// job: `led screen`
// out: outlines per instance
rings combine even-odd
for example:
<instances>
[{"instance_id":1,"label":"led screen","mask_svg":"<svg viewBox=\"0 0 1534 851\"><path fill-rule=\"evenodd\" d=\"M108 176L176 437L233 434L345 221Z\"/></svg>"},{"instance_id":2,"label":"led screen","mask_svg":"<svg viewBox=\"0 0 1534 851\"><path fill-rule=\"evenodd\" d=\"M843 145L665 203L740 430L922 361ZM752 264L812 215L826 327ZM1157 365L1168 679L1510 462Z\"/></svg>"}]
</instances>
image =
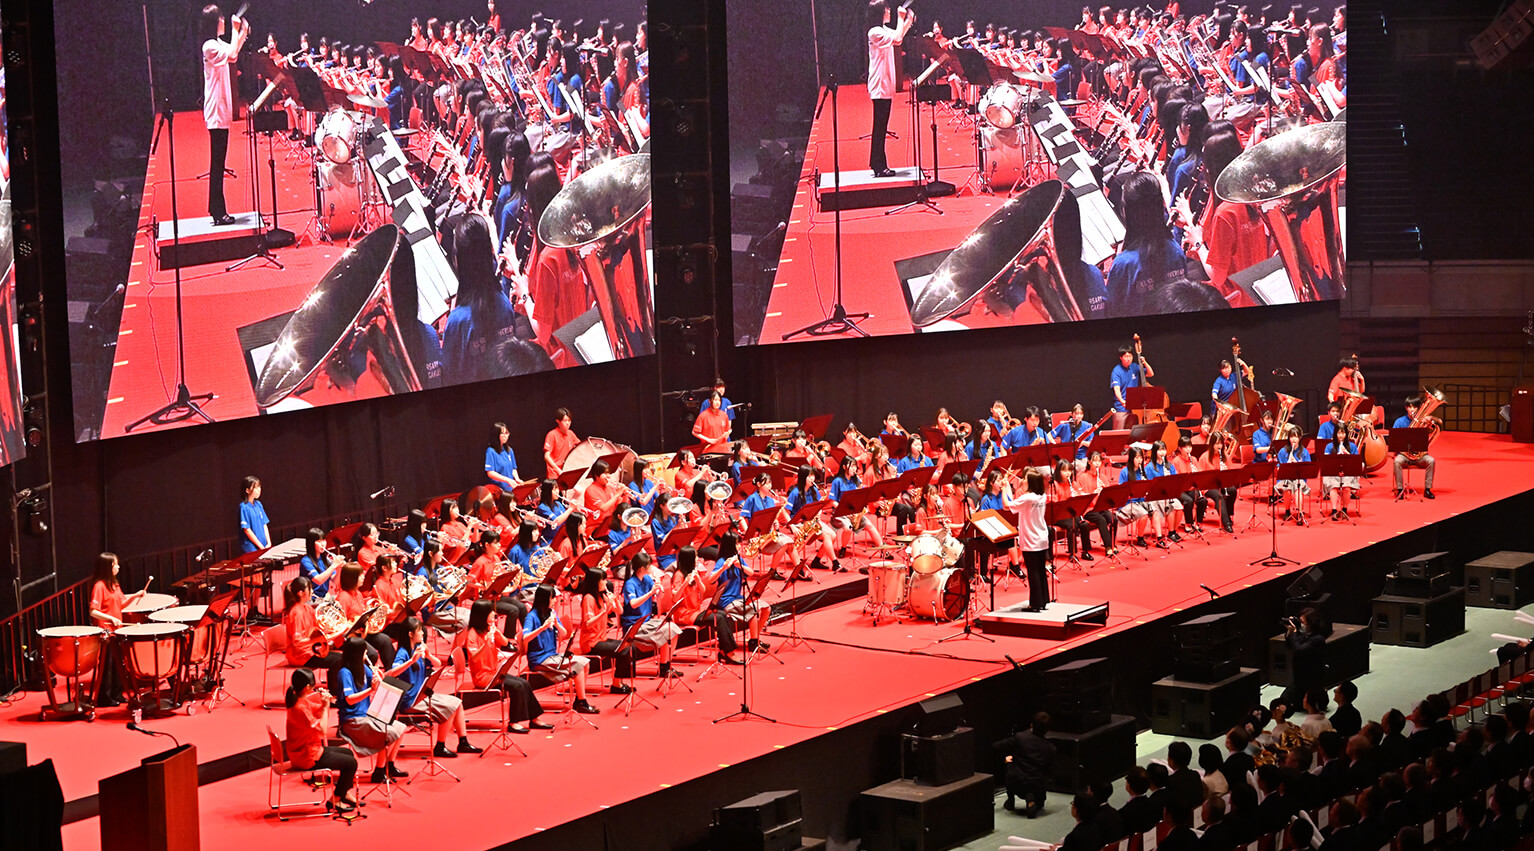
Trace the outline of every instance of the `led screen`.
<instances>
[{"instance_id":1,"label":"led screen","mask_svg":"<svg viewBox=\"0 0 1534 851\"><path fill-rule=\"evenodd\" d=\"M423 6L326 0L273 0L205 6L164 0L127 4L61 0L55 2L76 439L85 440L298 409L654 354L647 56L643 2L500 3L463 0Z\"/></svg>"},{"instance_id":2,"label":"led screen","mask_svg":"<svg viewBox=\"0 0 1534 851\"><path fill-rule=\"evenodd\" d=\"M15 288L14 239L12 228L12 199L9 160L8 121L6 106L4 66L0 63L0 467L15 462L25 455L25 445L22 439L22 415L18 317Z\"/></svg>"},{"instance_id":3,"label":"led screen","mask_svg":"<svg viewBox=\"0 0 1534 851\"><path fill-rule=\"evenodd\" d=\"M1346 10L1188 4L1098 8L1057 0L974 0L937 4L739 0L728 5L732 211L737 344L768 344L830 336L925 333L1341 299L1344 293Z\"/></svg>"}]
</instances>

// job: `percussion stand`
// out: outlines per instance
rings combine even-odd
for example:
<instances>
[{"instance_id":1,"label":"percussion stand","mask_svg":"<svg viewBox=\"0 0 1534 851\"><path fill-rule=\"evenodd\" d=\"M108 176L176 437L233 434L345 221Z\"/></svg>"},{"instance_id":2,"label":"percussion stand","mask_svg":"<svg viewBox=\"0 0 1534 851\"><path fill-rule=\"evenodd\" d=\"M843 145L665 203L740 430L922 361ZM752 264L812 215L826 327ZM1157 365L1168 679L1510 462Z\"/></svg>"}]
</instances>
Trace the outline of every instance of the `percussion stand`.
<instances>
[{"instance_id":1,"label":"percussion stand","mask_svg":"<svg viewBox=\"0 0 1534 851\"><path fill-rule=\"evenodd\" d=\"M967 563L961 570L964 580L962 584L964 597L963 605L964 619L963 628L958 632L939 639L936 643L940 644L951 640L964 639L979 639L995 644L995 639L973 630L972 607L974 603L973 585L976 575L972 550L967 547L963 558ZM994 609L994 582L992 587L993 605Z\"/></svg>"},{"instance_id":2,"label":"percussion stand","mask_svg":"<svg viewBox=\"0 0 1534 851\"><path fill-rule=\"evenodd\" d=\"M961 195L964 190L970 189L972 183L976 186L970 191L976 195L982 194L993 195L993 191L984 177L986 164L986 159L983 144L983 130L978 120L974 122L973 138L975 154L975 170L958 191Z\"/></svg>"},{"instance_id":3,"label":"percussion stand","mask_svg":"<svg viewBox=\"0 0 1534 851\"><path fill-rule=\"evenodd\" d=\"M247 706L246 702L228 691L223 673L230 664L228 656L229 640L233 621L221 615L212 616L210 603L210 611L203 619L215 623L223 623L224 627L218 631L221 636L217 643L217 650L208 669L208 682L212 687L211 691L205 699L205 707L211 712L226 700L233 700L243 707Z\"/></svg>"},{"instance_id":4,"label":"percussion stand","mask_svg":"<svg viewBox=\"0 0 1534 851\"><path fill-rule=\"evenodd\" d=\"M261 239L258 251L226 267L225 272L232 272L259 261L271 268L284 269L283 265L271 251L274 246L292 245L295 240L293 233L277 228L278 202L275 163L272 135L275 130L287 130L287 113L281 110L247 110L247 122L253 178L252 183L253 200L261 232ZM260 214L259 191L259 180L256 176L259 146L258 133L267 137L272 211L272 227L268 230Z\"/></svg>"},{"instance_id":5,"label":"percussion stand","mask_svg":"<svg viewBox=\"0 0 1534 851\"><path fill-rule=\"evenodd\" d=\"M166 425L197 417L208 423L215 422L201 407L216 398L214 393L192 394L186 385L186 357L184 335L184 312L182 304L182 275L179 262L173 267L176 303L176 342L179 379L175 397L162 407L123 427L126 434L145 424ZM175 173L175 153L174 112L167 96L162 105L161 118L169 143L172 237L178 256L180 255L179 222L177 208L177 187Z\"/></svg>"}]
</instances>

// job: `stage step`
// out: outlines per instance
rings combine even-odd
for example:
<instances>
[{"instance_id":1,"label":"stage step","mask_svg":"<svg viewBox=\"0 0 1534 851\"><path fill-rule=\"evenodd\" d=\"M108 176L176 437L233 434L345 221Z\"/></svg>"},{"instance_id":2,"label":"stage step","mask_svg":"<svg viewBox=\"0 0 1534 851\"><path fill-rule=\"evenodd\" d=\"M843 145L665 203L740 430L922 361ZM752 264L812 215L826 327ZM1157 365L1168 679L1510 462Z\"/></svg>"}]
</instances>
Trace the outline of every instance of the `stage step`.
<instances>
[{"instance_id":1,"label":"stage step","mask_svg":"<svg viewBox=\"0 0 1534 851\"><path fill-rule=\"evenodd\" d=\"M169 221L158 221L155 249L161 270L240 260L258 253L263 247L262 223L258 212L233 214L235 223L225 226L215 226L207 215L177 221L178 229Z\"/></svg>"}]
</instances>

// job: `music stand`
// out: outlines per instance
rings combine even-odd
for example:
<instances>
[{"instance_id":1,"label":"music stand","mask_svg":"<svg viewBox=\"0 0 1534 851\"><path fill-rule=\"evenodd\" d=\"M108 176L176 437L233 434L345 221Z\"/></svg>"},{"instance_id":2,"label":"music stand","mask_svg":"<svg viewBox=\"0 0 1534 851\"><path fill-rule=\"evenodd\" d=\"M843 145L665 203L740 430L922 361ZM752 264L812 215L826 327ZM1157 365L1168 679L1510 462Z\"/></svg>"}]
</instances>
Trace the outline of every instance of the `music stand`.
<instances>
[{"instance_id":1,"label":"music stand","mask_svg":"<svg viewBox=\"0 0 1534 851\"><path fill-rule=\"evenodd\" d=\"M757 653L762 651L763 645L759 639L756 650L747 648L742 665L741 709L727 715L714 719L712 723L717 724L722 722L738 720L760 719L772 723L778 723L773 719L750 708L751 693L749 671ZM747 610L754 617L770 618L770 608L765 615L756 607L771 579L771 572L767 571L754 585L748 587L743 599ZM767 651L775 659L784 664L781 659ZM733 622L729 628L734 629Z\"/></svg>"},{"instance_id":2,"label":"music stand","mask_svg":"<svg viewBox=\"0 0 1534 851\"><path fill-rule=\"evenodd\" d=\"M1110 511L1115 513L1115 518L1118 511L1131 502L1134 497L1135 482L1105 486L1097 494L1096 511ZM1148 559L1133 542L1134 538L1130 536L1129 541L1126 545L1133 553ZM1115 554L1111 559L1126 567L1116 553L1122 548L1117 546L1117 541L1113 541Z\"/></svg>"},{"instance_id":3,"label":"music stand","mask_svg":"<svg viewBox=\"0 0 1534 851\"><path fill-rule=\"evenodd\" d=\"M632 668L638 663L633 658L634 649L633 640L648 619L641 618L629 627L624 633L614 654L615 666L614 679L616 683L616 666L617 660L625 651L630 654ZM614 708L623 707L626 716L631 712L637 702L641 702L654 708L659 709L657 705L640 695L637 685L637 670L633 670L635 683Z\"/></svg>"},{"instance_id":4,"label":"music stand","mask_svg":"<svg viewBox=\"0 0 1534 851\"><path fill-rule=\"evenodd\" d=\"M1180 495L1187 490L1188 474L1176 474L1168 476L1161 476L1147 481L1145 496L1148 501L1167 503L1174 503L1180 507ZM1164 515L1164 524L1163 528L1167 533L1164 539L1181 547L1181 543L1170 539L1170 532L1176 530L1170 529L1166 524L1175 523L1175 518L1171 520L1166 520Z\"/></svg>"},{"instance_id":5,"label":"music stand","mask_svg":"<svg viewBox=\"0 0 1534 851\"><path fill-rule=\"evenodd\" d=\"M1096 492L1072 497L1065 500L1046 502L1046 521L1052 528L1061 521L1071 519L1083 522L1083 518L1097 498ZM1082 570L1081 564L1068 540L1068 564L1078 570ZM1064 532L1068 535L1076 534L1076 523Z\"/></svg>"},{"instance_id":6,"label":"music stand","mask_svg":"<svg viewBox=\"0 0 1534 851\"><path fill-rule=\"evenodd\" d=\"M960 639L979 639L995 644L995 639L974 630L972 612L974 579L978 573L986 573L990 588L990 609L995 611L995 581L988 575L990 570L980 571L974 568L974 548L966 546L964 556L970 560L970 569L961 570L963 595L963 626L960 631L938 639L937 644ZM960 534L965 539L984 537L992 547L1017 538L1017 530L1001 511L989 509L973 513L963 531L972 534Z\"/></svg>"},{"instance_id":7,"label":"music stand","mask_svg":"<svg viewBox=\"0 0 1534 851\"><path fill-rule=\"evenodd\" d=\"M656 545L656 554L658 559L669 556L675 556L681 547L686 546L697 540L704 527L700 522L693 524L678 524L662 539Z\"/></svg>"},{"instance_id":8,"label":"music stand","mask_svg":"<svg viewBox=\"0 0 1534 851\"><path fill-rule=\"evenodd\" d=\"M1125 408L1131 411L1138 411L1138 424L1146 424L1148 411L1153 411L1163 412L1169 403L1169 398L1165 388L1150 385L1125 388Z\"/></svg>"},{"instance_id":9,"label":"music stand","mask_svg":"<svg viewBox=\"0 0 1534 851\"><path fill-rule=\"evenodd\" d=\"M881 433L877 438L885 445L893 466L894 460L907 455L908 451L910 438L905 434L895 434Z\"/></svg>"},{"instance_id":10,"label":"music stand","mask_svg":"<svg viewBox=\"0 0 1534 851\"><path fill-rule=\"evenodd\" d=\"M1386 434L1387 448L1398 455L1407 454L1426 454L1430 447L1430 430L1426 428L1393 428ZM1399 501L1416 492L1410 485L1409 471L1411 467L1403 467L1402 488L1395 498ZM1424 497L1419 493L1419 501Z\"/></svg>"},{"instance_id":11,"label":"music stand","mask_svg":"<svg viewBox=\"0 0 1534 851\"><path fill-rule=\"evenodd\" d=\"M1308 462L1272 463L1271 481L1307 479L1316 475L1319 469L1319 464L1313 461ZM1297 565L1301 562L1280 556L1277 551L1276 532L1278 525L1276 518L1276 502L1270 502L1270 531L1272 543L1270 555L1249 563L1272 567L1281 567L1287 564Z\"/></svg>"},{"instance_id":12,"label":"music stand","mask_svg":"<svg viewBox=\"0 0 1534 851\"><path fill-rule=\"evenodd\" d=\"M1359 495L1362 483L1363 464L1361 456L1353 453L1344 453L1340 454L1323 454L1315 456L1320 466L1320 475L1323 479L1327 477L1353 477L1360 478L1360 487L1353 488L1355 503L1360 499ZM1347 517L1350 523L1357 524L1350 513ZM1362 512L1358 510L1360 517Z\"/></svg>"},{"instance_id":13,"label":"music stand","mask_svg":"<svg viewBox=\"0 0 1534 851\"><path fill-rule=\"evenodd\" d=\"M1096 431L1089 441L1087 447L1089 456L1092 451L1100 452L1105 459L1124 455L1126 447L1130 441L1131 432L1127 430Z\"/></svg>"},{"instance_id":14,"label":"music stand","mask_svg":"<svg viewBox=\"0 0 1534 851\"><path fill-rule=\"evenodd\" d=\"M955 475L962 475L966 482L972 481L979 465L979 458L962 461L951 461L944 466L941 472L937 477L940 484L952 484Z\"/></svg>"},{"instance_id":15,"label":"music stand","mask_svg":"<svg viewBox=\"0 0 1534 851\"><path fill-rule=\"evenodd\" d=\"M1206 498L1209 491L1216 489L1219 476L1223 471L1213 470L1204 470L1188 474L1189 488L1194 494L1195 518L1201 522L1192 524L1193 534L1207 545L1210 544L1202 529L1202 517L1197 511L1198 498L1202 497ZM1223 500L1223 495L1217 492L1217 497Z\"/></svg>"},{"instance_id":16,"label":"music stand","mask_svg":"<svg viewBox=\"0 0 1534 851\"><path fill-rule=\"evenodd\" d=\"M222 637L209 651L209 658L205 679L205 686L208 690L204 704L210 712L227 699L233 699L242 706L246 706L245 702L227 691L222 673L228 662L228 646L233 621L226 616L227 610L239 593L236 589L211 597L202 618L193 629L193 633L221 621L227 624L222 630Z\"/></svg>"},{"instance_id":17,"label":"music stand","mask_svg":"<svg viewBox=\"0 0 1534 851\"><path fill-rule=\"evenodd\" d=\"M1271 525L1276 517L1276 499L1272 499L1273 490L1271 486L1274 462L1266 459L1266 454L1242 468L1249 471L1249 477L1246 483L1254 486L1264 482L1269 482L1269 492L1270 516L1267 522ZM1251 497L1253 505L1253 513L1242 531L1247 531L1259 528L1265 522L1258 511L1257 506L1263 498L1255 492Z\"/></svg>"}]
</instances>

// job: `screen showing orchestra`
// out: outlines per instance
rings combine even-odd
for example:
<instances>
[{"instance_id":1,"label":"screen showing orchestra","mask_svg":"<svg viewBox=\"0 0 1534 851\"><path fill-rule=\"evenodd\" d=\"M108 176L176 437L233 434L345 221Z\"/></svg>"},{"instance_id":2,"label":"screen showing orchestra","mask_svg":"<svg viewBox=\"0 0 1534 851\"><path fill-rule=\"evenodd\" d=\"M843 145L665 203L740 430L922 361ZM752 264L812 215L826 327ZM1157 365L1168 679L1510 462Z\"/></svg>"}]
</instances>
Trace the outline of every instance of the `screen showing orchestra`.
<instances>
[{"instance_id":1,"label":"screen showing orchestra","mask_svg":"<svg viewBox=\"0 0 1534 851\"><path fill-rule=\"evenodd\" d=\"M734 199L736 340L766 344L843 334L890 335L1337 300L1345 295L1346 6L1239 6L1198 2L1085 8L1058 0L953 4L892 1L850 4L862 18L823 4L785 15L777 2L747 0L728 7L732 68L763 62L754 34L776 17L801 28L771 74L731 74L732 163L750 184L736 184Z\"/></svg>"},{"instance_id":2,"label":"screen showing orchestra","mask_svg":"<svg viewBox=\"0 0 1534 851\"><path fill-rule=\"evenodd\" d=\"M15 291L14 238L12 227L12 199L9 168L8 131L5 91L5 69L0 62L0 468L24 457L25 446L22 436L22 393L19 360L19 318Z\"/></svg>"},{"instance_id":3,"label":"screen showing orchestra","mask_svg":"<svg viewBox=\"0 0 1534 851\"><path fill-rule=\"evenodd\" d=\"M480 0L442 0L436 6L271 0L133 4L133 28L84 42L122 46L109 57L81 47L81 35L119 26L123 12L97 13L86 0L56 3L64 171L70 226L69 294L87 310L71 327L77 440L300 409L649 355L655 353L650 198L648 39L644 2L571 2L571 8ZM100 126L115 117L123 122L111 136Z\"/></svg>"}]
</instances>

